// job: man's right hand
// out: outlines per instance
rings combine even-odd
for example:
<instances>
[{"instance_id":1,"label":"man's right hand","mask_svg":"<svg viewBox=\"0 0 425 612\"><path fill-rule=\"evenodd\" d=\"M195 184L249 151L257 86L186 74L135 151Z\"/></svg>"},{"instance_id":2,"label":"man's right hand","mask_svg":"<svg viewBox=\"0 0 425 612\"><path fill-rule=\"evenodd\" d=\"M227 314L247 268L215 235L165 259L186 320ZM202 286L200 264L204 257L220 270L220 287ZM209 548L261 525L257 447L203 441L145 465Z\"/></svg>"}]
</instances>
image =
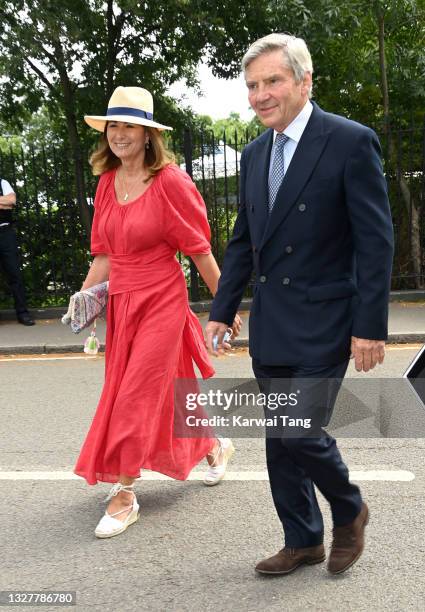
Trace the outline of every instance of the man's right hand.
<instances>
[{"instance_id":1,"label":"man's right hand","mask_svg":"<svg viewBox=\"0 0 425 612\"><path fill-rule=\"evenodd\" d=\"M207 348L210 354L217 356L220 354L224 354L226 349L230 348L230 345L226 343L223 343L223 339L226 332L229 326L225 323L213 321L209 321L206 326L205 330L206 338L206 342ZM218 339L217 346L217 350L214 350L213 343L213 339L216 335Z\"/></svg>"}]
</instances>

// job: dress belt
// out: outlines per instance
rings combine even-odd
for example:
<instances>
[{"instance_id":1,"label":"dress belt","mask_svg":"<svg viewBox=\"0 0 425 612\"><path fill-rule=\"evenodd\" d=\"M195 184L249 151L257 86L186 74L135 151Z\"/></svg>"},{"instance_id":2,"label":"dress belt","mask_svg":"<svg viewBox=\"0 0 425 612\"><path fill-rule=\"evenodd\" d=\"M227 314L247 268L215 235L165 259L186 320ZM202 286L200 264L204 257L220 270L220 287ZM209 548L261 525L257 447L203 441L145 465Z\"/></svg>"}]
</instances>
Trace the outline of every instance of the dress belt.
<instances>
[{"instance_id":1,"label":"dress belt","mask_svg":"<svg viewBox=\"0 0 425 612\"><path fill-rule=\"evenodd\" d=\"M136 255L110 255L109 292L111 295L128 291L145 288L156 283L155 278L166 278L179 274L183 274L180 265L174 255L164 257L160 257L156 259L144 256L140 256Z\"/></svg>"}]
</instances>

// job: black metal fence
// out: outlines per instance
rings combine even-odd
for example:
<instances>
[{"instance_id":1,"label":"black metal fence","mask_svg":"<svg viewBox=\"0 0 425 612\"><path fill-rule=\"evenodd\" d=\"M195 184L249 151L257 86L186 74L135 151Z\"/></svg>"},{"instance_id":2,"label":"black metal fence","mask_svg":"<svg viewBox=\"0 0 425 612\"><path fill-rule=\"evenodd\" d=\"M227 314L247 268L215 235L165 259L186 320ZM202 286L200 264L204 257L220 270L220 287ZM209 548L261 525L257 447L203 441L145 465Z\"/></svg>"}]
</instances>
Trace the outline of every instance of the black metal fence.
<instances>
[{"instance_id":1,"label":"black metal fence","mask_svg":"<svg viewBox=\"0 0 425 612\"><path fill-rule=\"evenodd\" d=\"M87 272L90 261L88 236L83 224L76 196L76 184L72 158L68 147L51 146L29 147L0 154L0 176L10 182L16 191L18 200L15 212L16 224L22 259L22 268L30 307L41 307L67 303L70 294L79 288ZM379 133L383 149L384 165L393 213L396 241L396 251L393 273L393 289L412 289L425 286L425 259L422 246L425 242L425 125L392 131L391 138L385 133ZM236 217L239 200L239 166L241 150L256 134L223 134L221 138L216 138L210 133L196 134L187 131L169 144L175 153L177 162L191 174L205 200L212 232L212 249L220 265ZM185 258L181 258L192 301L207 298L208 294L194 267ZM96 182L87 163L85 167L87 203L91 212ZM12 307L12 301L3 276L0 274L0 308Z\"/></svg>"}]
</instances>

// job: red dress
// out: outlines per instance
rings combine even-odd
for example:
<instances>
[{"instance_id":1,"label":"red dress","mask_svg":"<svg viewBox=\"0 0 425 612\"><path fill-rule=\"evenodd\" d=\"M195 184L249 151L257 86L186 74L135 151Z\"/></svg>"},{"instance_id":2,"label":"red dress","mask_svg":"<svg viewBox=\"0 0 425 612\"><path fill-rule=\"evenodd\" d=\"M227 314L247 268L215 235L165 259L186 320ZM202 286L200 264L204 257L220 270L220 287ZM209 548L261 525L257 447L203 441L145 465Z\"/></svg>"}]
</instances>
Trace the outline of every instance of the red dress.
<instances>
[{"instance_id":1,"label":"red dress","mask_svg":"<svg viewBox=\"0 0 425 612\"><path fill-rule=\"evenodd\" d=\"M174 412L174 382L176 378L195 378L192 358L205 379L214 374L205 346L200 323L189 307L185 277L176 256L176 250L188 255L210 253L210 232L203 200L189 176L172 163L162 169L154 178L150 186L139 198L124 205L117 203L114 186L115 170L105 172L100 178L96 194L91 240L92 255L108 253L110 265L104 385L97 409L74 471L92 485L100 481L116 483L120 474L138 478L142 468L159 472L177 479L185 480L191 469L212 449L214 438L178 438L173 436Z\"/></svg>"}]
</instances>

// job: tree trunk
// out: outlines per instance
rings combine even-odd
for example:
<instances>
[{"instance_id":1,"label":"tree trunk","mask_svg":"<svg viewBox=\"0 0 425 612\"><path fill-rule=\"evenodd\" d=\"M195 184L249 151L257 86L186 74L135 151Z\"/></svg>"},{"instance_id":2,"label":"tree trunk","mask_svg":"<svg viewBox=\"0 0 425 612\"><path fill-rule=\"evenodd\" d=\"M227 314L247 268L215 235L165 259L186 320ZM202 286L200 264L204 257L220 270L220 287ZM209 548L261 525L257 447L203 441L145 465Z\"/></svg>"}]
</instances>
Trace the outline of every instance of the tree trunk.
<instances>
[{"instance_id":1,"label":"tree trunk","mask_svg":"<svg viewBox=\"0 0 425 612\"><path fill-rule=\"evenodd\" d=\"M72 156L74 164L76 183L76 195L82 222L86 232L86 241L88 244L91 231L91 217L86 195L84 172L84 164L77 127L75 112L76 102L71 82L68 75L62 48L59 40L55 40L54 42L57 65L61 83L63 98L65 115L67 124Z\"/></svg>"},{"instance_id":2,"label":"tree trunk","mask_svg":"<svg viewBox=\"0 0 425 612\"><path fill-rule=\"evenodd\" d=\"M410 251L412 267L415 278L415 288L423 288L420 225L420 212L413 199L408 184L401 171L397 171L397 179L402 197L405 205L409 220L410 230ZM385 52L385 18L383 9L375 4L378 28L379 50L379 62L385 126L384 128L387 138L389 155L391 163L394 167L397 167L397 150L395 145L391 127L387 71Z\"/></svg>"},{"instance_id":3,"label":"tree trunk","mask_svg":"<svg viewBox=\"0 0 425 612\"><path fill-rule=\"evenodd\" d=\"M74 164L76 184L76 194L81 216L82 223L86 231L87 241L88 243L91 232L91 216L89 207L87 201L84 172L84 166L86 162L83 158L76 122L75 114L68 109L66 111L66 116L72 156Z\"/></svg>"},{"instance_id":4,"label":"tree trunk","mask_svg":"<svg viewBox=\"0 0 425 612\"><path fill-rule=\"evenodd\" d=\"M123 26L127 18L127 14L124 10L116 17L114 17L113 8L114 3L113 0L108 0L107 7L106 21L107 25L107 46L106 63L105 102L107 103L113 92L115 80L115 66L121 38Z\"/></svg>"},{"instance_id":5,"label":"tree trunk","mask_svg":"<svg viewBox=\"0 0 425 612\"><path fill-rule=\"evenodd\" d=\"M107 9L107 46L106 69L105 97L106 96L105 102L107 103L113 91L114 77L114 70L115 60L114 53L115 37L113 19L113 0L108 0Z\"/></svg>"}]
</instances>

